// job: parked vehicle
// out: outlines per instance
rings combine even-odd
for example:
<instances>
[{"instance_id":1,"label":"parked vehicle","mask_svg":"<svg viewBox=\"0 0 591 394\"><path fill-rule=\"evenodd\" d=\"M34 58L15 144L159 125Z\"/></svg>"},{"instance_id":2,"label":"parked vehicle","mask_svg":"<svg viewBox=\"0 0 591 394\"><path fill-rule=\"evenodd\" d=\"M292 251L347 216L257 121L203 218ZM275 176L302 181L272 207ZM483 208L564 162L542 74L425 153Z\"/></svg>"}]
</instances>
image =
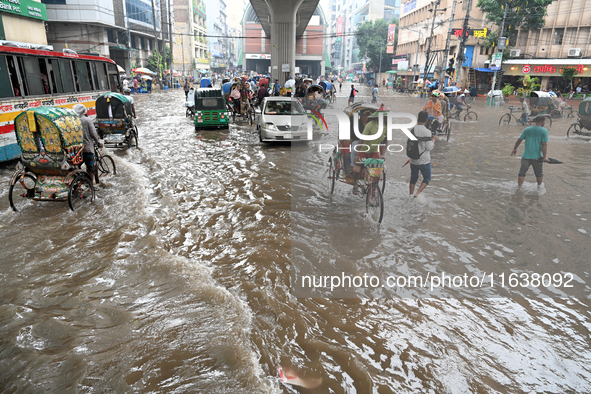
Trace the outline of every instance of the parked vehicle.
<instances>
[{"instance_id":1,"label":"parked vehicle","mask_svg":"<svg viewBox=\"0 0 591 394\"><path fill-rule=\"evenodd\" d=\"M568 138L570 133L585 136L591 136L591 98L587 98L579 104L578 120L573 122L567 131L567 136Z\"/></svg>"},{"instance_id":2,"label":"parked vehicle","mask_svg":"<svg viewBox=\"0 0 591 394\"><path fill-rule=\"evenodd\" d=\"M116 147L125 147L130 148L138 146L138 130L134 120L131 102L127 96L117 93L107 93L98 97L96 101L96 113L95 126L100 137L103 138L105 146Z\"/></svg>"}]
</instances>

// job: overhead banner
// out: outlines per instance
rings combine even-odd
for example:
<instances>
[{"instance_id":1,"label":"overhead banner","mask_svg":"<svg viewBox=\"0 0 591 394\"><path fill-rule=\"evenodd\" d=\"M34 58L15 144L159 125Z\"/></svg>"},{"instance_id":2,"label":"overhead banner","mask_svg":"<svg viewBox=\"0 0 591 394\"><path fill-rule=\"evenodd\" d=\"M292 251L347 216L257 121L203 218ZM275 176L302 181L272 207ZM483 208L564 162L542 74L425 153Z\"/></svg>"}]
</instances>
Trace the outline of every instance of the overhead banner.
<instances>
[{"instance_id":1,"label":"overhead banner","mask_svg":"<svg viewBox=\"0 0 591 394\"><path fill-rule=\"evenodd\" d=\"M486 38L487 36L487 32L488 32L487 28L482 28L484 29L468 29L464 31L463 29L454 29L452 30L452 34L457 37L462 37L462 35L466 37L470 36L474 36L476 38Z\"/></svg>"},{"instance_id":2,"label":"overhead banner","mask_svg":"<svg viewBox=\"0 0 591 394\"><path fill-rule=\"evenodd\" d=\"M337 36L342 36L343 34L343 29L344 17L340 17L338 18L337 19Z\"/></svg>"},{"instance_id":3,"label":"overhead banner","mask_svg":"<svg viewBox=\"0 0 591 394\"><path fill-rule=\"evenodd\" d=\"M394 53L395 37L396 28L396 24L389 24L388 32L386 53Z\"/></svg>"}]
</instances>

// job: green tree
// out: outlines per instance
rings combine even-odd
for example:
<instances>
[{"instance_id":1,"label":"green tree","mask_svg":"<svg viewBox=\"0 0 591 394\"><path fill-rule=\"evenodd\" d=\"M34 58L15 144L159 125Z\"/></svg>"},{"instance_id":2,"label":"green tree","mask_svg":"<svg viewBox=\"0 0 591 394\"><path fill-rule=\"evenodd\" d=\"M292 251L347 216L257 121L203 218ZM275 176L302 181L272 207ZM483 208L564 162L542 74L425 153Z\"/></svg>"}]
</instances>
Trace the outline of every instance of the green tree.
<instances>
[{"instance_id":1,"label":"green tree","mask_svg":"<svg viewBox=\"0 0 591 394\"><path fill-rule=\"evenodd\" d=\"M394 53L396 52L396 45L398 38L398 20L394 19L389 22L383 19L379 19L375 21L366 21L358 27L355 34L359 48L359 55L361 58L364 56L368 57L367 68L376 71L379 69L380 51L382 60L381 65L381 71L391 70L393 54L386 53L386 46L389 24L396 24L396 31Z\"/></svg>"},{"instance_id":2,"label":"green tree","mask_svg":"<svg viewBox=\"0 0 591 394\"><path fill-rule=\"evenodd\" d=\"M580 73L576 67L565 67L560 70L561 75L570 82L571 90L573 90L573 78Z\"/></svg>"},{"instance_id":3,"label":"green tree","mask_svg":"<svg viewBox=\"0 0 591 394\"><path fill-rule=\"evenodd\" d=\"M510 96L514 91L515 90L513 86L509 84L505 84L505 86L502 90L502 94L506 97Z\"/></svg>"},{"instance_id":4,"label":"green tree","mask_svg":"<svg viewBox=\"0 0 591 394\"><path fill-rule=\"evenodd\" d=\"M505 4L507 8L503 32L503 37L508 37L510 42L516 40L517 29L528 30L542 29L545 24L545 17L547 14L547 6L551 4L554 0L505 0L478 0L477 5L486 15L487 20L498 27L490 33L485 41L485 46L490 47L496 46L505 13Z\"/></svg>"},{"instance_id":5,"label":"green tree","mask_svg":"<svg viewBox=\"0 0 591 394\"><path fill-rule=\"evenodd\" d=\"M150 57L146 60L147 68L157 73L159 69L158 65L160 62L160 67L161 71L166 70L168 65L172 64L172 53L169 46L165 46L166 53L166 57L163 59L162 53L158 52L158 60L156 57L156 52L154 51Z\"/></svg>"},{"instance_id":6,"label":"green tree","mask_svg":"<svg viewBox=\"0 0 591 394\"><path fill-rule=\"evenodd\" d=\"M518 82L522 83L523 87L521 87L517 89L518 93L524 97L529 97L531 92L534 91L539 90L541 87L539 78L532 78L528 75L525 75L524 77L518 80Z\"/></svg>"}]
</instances>

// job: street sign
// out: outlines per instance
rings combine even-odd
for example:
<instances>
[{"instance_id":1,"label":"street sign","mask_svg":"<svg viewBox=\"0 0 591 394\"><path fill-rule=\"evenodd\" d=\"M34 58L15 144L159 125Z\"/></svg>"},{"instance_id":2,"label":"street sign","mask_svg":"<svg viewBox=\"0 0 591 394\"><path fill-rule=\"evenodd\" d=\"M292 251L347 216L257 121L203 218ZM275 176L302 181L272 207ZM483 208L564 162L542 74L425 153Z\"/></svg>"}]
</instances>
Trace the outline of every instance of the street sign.
<instances>
[{"instance_id":1,"label":"street sign","mask_svg":"<svg viewBox=\"0 0 591 394\"><path fill-rule=\"evenodd\" d=\"M500 37L497 45L499 50L501 50L501 51L505 49L506 43L507 38L505 37Z\"/></svg>"},{"instance_id":2,"label":"street sign","mask_svg":"<svg viewBox=\"0 0 591 394\"><path fill-rule=\"evenodd\" d=\"M290 65L288 64L282 64L282 72L289 72L290 70Z\"/></svg>"}]
</instances>

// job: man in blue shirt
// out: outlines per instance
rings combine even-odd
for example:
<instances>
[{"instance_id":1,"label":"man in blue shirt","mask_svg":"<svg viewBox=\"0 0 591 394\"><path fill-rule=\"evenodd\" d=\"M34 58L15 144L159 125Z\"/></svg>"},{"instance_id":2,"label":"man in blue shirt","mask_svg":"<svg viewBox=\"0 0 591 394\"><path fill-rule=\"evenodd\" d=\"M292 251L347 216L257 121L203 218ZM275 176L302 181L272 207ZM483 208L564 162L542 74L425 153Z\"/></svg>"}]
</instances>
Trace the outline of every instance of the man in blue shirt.
<instances>
[{"instance_id":1,"label":"man in blue shirt","mask_svg":"<svg viewBox=\"0 0 591 394\"><path fill-rule=\"evenodd\" d=\"M516 142L514 148L511 153L511 156L515 156L518 148L522 141L525 140L525 146L521 161L521 166L518 175L518 186L521 187L524 181L526 173L531 165L533 167L538 186L540 189L543 181L543 173L542 168L543 162L548 162L547 155L548 130L543 127L546 119L544 116L537 116L534 120L536 126L526 127Z\"/></svg>"}]
</instances>

